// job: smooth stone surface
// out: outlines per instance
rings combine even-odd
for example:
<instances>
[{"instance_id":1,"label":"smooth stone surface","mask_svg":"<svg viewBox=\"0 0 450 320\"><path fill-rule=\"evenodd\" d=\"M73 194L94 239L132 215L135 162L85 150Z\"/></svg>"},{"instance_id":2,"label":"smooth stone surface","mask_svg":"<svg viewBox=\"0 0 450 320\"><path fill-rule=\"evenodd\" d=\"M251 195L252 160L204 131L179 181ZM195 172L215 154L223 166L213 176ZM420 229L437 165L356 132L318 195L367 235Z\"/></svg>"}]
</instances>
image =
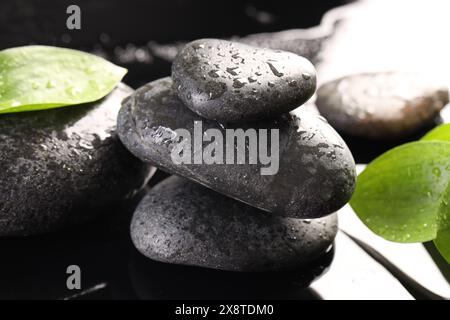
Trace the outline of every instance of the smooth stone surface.
<instances>
[{"instance_id":1,"label":"smooth stone surface","mask_svg":"<svg viewBox=\"0 0 450 320\"><path fill-rule=\"evenodd\" d=\"M426 126L438 116L440 111L449 102L449 95L447 87L432 77L418 73L396 72L382 72L378 73L366 73L348 76L322 85L318 90L316 104L321 113L336 130L360 137L378 139L391 139L406 136Z\"/></svg>"},{"instance_id":2,"label":"smooth stone surface","mask_svg":"<svg viewBox=\"0 0 450 320\"><path fill-rule=\"evenodd\" d=\"M204 39L189 43L179 53L172 66L172 77L176 85L180 99L193 111L205 118L226 122L235 122L252 120L267 119L292 110L306 102L313 94L316 88L316 77L314 67L308 60L293 53L255 47L240 43L214 39Z\"/></svg>"},{"instance_id":3,"label":"smooth stone surface","mask_svg":"<svg viewBox=\"0 0 450 320\"><path fill-rule=\"evenodd\" d=\"M335 211L344 205L349 199L353 191L355 182L355 166L351 153L341 138L321 116L300 109L300 117L295 112L281 116L274 120L242 124L235 127L230 125L226 128L259 129L279 129L279 172L274 175L261 175L260 169L268 165L254 164L216 164L175 164L171 157L172 151L182 141L174 130L184 128L193 135L194 121L202 121L203 132L209 128L219 129L222 136L226 136L225 127L217 122L205 120L191 111L180 101L170 78L164 78L145 85L139 89L129 98L124 101L118 119L118 130L120 138L126 147L138 157L168 172L188 178L229 196L258 208L284 216L308 218L320 217ZM203 147L212 143L204 142Z\"/></svg>"},{"instance_id":4,"label":"smooth stone surface","mask_svg":"<svg viewBox=\"0 0 450 320\"><path fill-rule=\"evenodd\" d=\"M232 271L262 271L290 269L304 265L318 257L330 247L337 231L337 215L331 215L325 218L313 220L306 220L278 217L239 202L183 178L172 176L149 191L137 208L131 224L131 234L133 242L138 250L146 256L157 261Z\"/></svg>"},{"instance_id":5,"label":"smooth stone surface","mask_svg":"<svg viewBox=\"0 0 450 320\"><path fill-rule=\"evenodd\" d=\"M50 110L2 115L0 121L0 236L22 236L49 232L86 221L101 213L105 209L123 199L134 195L148 180L154 169L138 160L123 147L116 133L116 118L122 99L133 91L122 84L105 98L98 102L81 106L74 106Z\"/></svg>"}]
</instances>

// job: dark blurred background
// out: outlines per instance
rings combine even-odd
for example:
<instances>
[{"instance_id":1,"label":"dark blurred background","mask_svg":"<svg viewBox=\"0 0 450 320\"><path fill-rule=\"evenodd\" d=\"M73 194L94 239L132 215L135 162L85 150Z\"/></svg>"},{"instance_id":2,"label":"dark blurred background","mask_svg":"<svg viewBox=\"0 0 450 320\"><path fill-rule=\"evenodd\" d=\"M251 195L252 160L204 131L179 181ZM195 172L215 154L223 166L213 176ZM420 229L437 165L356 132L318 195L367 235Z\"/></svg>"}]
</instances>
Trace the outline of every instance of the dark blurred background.
<instances>
[{"instance_id":1,"label":"dark blurred background","mask_svg":"<svg viewBox=\"0 0 450 320\"><path fill-rule=\"evenodd\" d=\"M126 1L112 0L2 0L0 4L0 49L29 44L53 45L85 50L101 55L129 69L125 82L134 87L163 76L170 75L170 59L176 52L176 45L185 41L206 37L215 37L228 38L234 36L243 36L254 33L278 31L293 28L305 28L317 25L326 11L350 1L337 0L305 1L279 0L237 0L219 1L197 0L130 0ZM77 4L81 9L81 30L67 30L66 21L69 16L66 12L67 6Z\"/></svg>"}]
</instances>

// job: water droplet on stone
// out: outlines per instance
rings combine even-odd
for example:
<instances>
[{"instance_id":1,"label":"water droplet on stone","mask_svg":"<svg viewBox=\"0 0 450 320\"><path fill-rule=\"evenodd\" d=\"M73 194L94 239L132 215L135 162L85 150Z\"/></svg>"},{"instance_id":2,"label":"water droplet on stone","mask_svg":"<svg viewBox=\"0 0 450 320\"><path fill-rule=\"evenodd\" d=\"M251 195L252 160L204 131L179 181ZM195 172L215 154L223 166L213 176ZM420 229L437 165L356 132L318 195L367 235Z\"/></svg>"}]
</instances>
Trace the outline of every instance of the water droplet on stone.
<instances>
[{"instance_id":1,"label":"water droplet on stone","mask_svg":"<svg viewBox=\"0 0 450 320\"><path fill-rule=\"evenodd\" d=\"M212 70L207 74L211 77L214 78L218 78L220 75L221 71L219 70Z\"/></svg>"},{"instance_id":2,"label":"water droplet on stone","mask_svg":"<svg viewBox=\"0 0 450 320\"><path fill-rule=\"evenodd\" d=\"M266 64L268 64L273 74L278 77L281 77L285 74L283 73L279 70L281 68L277 68L273 63L274 62L269 62Z\"/></svg>"},{"instance_id":3,"label":"water droplet on stone","mask_svg":"<svg viewBox=\"0 0 450 320\"><path fill-rule=\"evenodd\" d=\"M242 78L237 78L239 79L235 79L233 83L233 87L236 88L241 88L247 84L248 84L248 81L246 79Z\"/></svg>"},{"instance_id":4,"label":"water droplet on stone","mask_svg":"<svg viewBox=\"0 0 450 320\"><path fill-rule=\"evenodd\" d=\"M240 71L239 67L230 67L225 70L230 74L234 76L238 75L238 74Z\"/></svg>"},{"instance_id":5,"label":"water droplet on stone","mask_svg":"<svg viewBox=\"0 0 450 320\"><path fill-rule=\"evenodd\" d=\"M302 73L302 78L305 80L309 80L311 77L312 76L308 73Z\"/></svg>"}]
</instances>

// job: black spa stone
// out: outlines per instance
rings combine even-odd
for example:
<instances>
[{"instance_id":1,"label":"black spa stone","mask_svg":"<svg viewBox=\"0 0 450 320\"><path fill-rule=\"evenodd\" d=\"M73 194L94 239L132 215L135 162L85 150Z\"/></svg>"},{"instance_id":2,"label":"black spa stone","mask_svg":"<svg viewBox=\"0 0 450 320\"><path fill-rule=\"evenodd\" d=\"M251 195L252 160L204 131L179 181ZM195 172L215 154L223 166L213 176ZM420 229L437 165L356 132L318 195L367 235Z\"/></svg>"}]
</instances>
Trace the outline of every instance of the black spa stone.
<instances>
[{"instance_id":1,"label":"black spa stone","mask_svg":"<svg viewBox=\"0 0 450 320\"><path fill-rule=\"evenodd\" d=\"M218 122L204 119L188 109L179 98L171 78L164 78L145 85L124 101L118 119L118 132L123 143L130 151L142 160L150 163L170 173L179 175L197 182L228 196L263 210L283 216L302 218L315 218L329 214L344 206L352 194L355 183L355 165L351 153L341 138L321 116L304 110L283 115L272 120L224 126ZM183 141L177 133L176 129L185 129L194 137L194 121L200 121L204 132L208 129L217 129L224 138L226 129L279 129L279 154L274 155L279 159L279 170L274 175L262 175L261 169L269 167L259 162L251 165L248 160L243 164L236 163L191 164L174 162L172 156ZM204 150L212 143L203 141ZM272 147L270 139L268 149Z\"/></svg>"},{"instance_id":2,"label":"black spa stone","mask_svg":"<svg viewBox=\"0 0 450 320\"><path fill-rule=\"evenodd\" d=\"M104 99L94 103L49 110L0 115L0 236L21 236L45 233L84 222L106 211L119 201L135 194L149 179L154 169L136 158L124 148L116 134L116 118L122 100L133 91L128 87L121 84Z\"/></svg>"},{"instance_id":3,"label":"black spa stone","mask_svg":"<svg viewBox=\"0 0 450 320\"><path fill-rule=\"evenodd\" d=\"M183 178L172 176L151 189L139 205L133 217L131 227L131 236L135 246L142 254L154 260L169 263L202 267L232 271L271 271L298 268L317 258L330 247L337 232L337 218L336 213L320 219L305 220L275 216L222 195Z\"/></svg>"},{"instance_id":4,"label":"black spa stone","mask_svg":"<svg viewBox=\"0 0 450 320\"><path fill-rule=\"evenodd\" d=\"M316 78L314 66L306 59L290 52L255 47L240 43L214 39L204 39L189 43L179 53L172 66L172 77L176 85L180 99L193 111L205 118L226 122L237 122L253 120L266 119L291 111L306 102L314 93L316 86Z\"/></svg>"}]
</instances>

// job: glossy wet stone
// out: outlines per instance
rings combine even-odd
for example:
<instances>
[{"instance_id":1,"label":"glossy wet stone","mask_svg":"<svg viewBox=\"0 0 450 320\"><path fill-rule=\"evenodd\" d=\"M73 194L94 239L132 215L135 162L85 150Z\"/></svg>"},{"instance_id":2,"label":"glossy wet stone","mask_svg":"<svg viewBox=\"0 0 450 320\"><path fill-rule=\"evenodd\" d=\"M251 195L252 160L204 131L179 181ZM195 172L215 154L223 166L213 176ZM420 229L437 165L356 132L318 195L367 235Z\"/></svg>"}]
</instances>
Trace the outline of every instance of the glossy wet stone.
<instances>
[{"instance_id":1,"label":"glossy wet stone","mask_svg":"<svg viewBox=\"0 0 450 320\"><path fill-rule=\"evenodd\" d=\"M116 133L116 116L119 109L121 100L132 92L130 88L120 85L104 99L95 103L43 111L0 115L0 236L21 236L49 232L86 221L99 214L106 208L125 198L132 196L144 185L154 170L136 158L123 147Z\"/></svg>"},{"instance_id":2,"label":"glossy wet stone","mask_svg":"<svg viewBox=\"0 0 450 320\"><path fill-rule=\"evenodd\" d=\"M319 217L332 213L344 205L349 199L353 191L355 180L355 170L352 155L340 137L326 122L323 118L300 108L300 116L295 112L281 116L272 121L265 121L228 126L227 128L258 129L279 129L279 171L274 175L261 175L261 168L268 167L259 162L255 164L204 164L177 164L172 161L172 151L182 143L174 130L184 128L193 135L194 121L202 121L203 131L212 128L219 130L224 138L226 135L224 126L214 121L207 121L189 110L178 98L176 91L170 78L165 78L150 83L139 89L129 98L125 100L118 118L118 130L120 138L126 147L142 160L149 162L168 172L188 178L224 194L264 210L284 216L310 218ZM204 147L212 142L203 142Z\"/></svg>"},{"instance_id":3,"label":"glossy wet stone","mask_svg":"<svg viewBox=\"0 0 450 320\"><path fill-rule=\"evenodd\" d=\"M382 72L378 73L366 73L348 76L322 85L318 90L316 105L321 113L335 129L345 133L360 137L378 139L392 139L402 137L415 132L428 125L438 116L440 111L449 101L448 87L432 77L417 73L395 72Z\"/></svg>"},{"instance_id":4,"label":"glossy wet stone","mask_svg":"<svg viewBox=\"0 0 450 320\"><path fill-rule=\"evenodd\" d=\"M336 215L331 215L325 218L313 220L304 220L274 216L220 194L183 178L172 176L154 187L143 199L136 210L131 225L131 237L137 249L146 256L156 261L234 271L261 271L290 269L304 265L324 253L331 244L337 231L337 222Z\"/></svg>"},{"instance_id":5,"label":"glossy wet stone","mask_svg":"<svg viewBox=\"0 0 450 320\"><path fill-rule=\"evenodd\" d=\"M241 43L212 39L204 39L189 43L182 49L173 63L172 76L176 85L180 99L192 110L204 118L227 122L232 122L265 119L293 110L308 100L316 90L316 78L314 66L306 59L290 52L278 51L250 46Z\"/></svg>"}]
</instances>

